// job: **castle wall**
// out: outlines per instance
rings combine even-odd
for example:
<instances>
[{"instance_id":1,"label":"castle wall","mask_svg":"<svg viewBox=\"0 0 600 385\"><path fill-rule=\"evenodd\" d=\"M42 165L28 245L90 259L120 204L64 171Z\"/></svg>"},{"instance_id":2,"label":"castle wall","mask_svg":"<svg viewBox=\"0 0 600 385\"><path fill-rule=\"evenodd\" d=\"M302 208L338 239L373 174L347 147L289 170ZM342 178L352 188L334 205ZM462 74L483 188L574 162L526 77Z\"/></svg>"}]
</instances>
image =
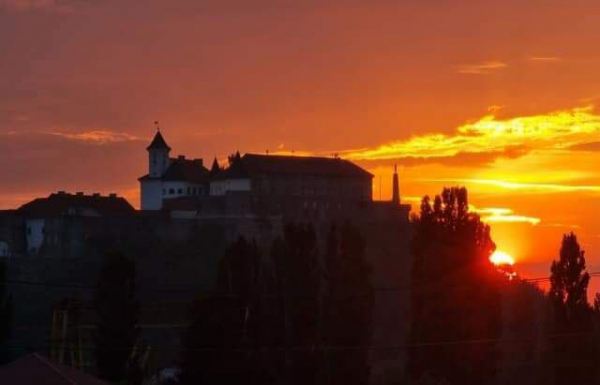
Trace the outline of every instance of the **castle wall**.
<instances>
[{"instance_id":1,"label":"castle wall","mask_svg":"<svg viewBox=\"0 0 600 385\"><path fill-rule=\"evenodd\" d=\"M158 180L147 179L140 181L140 187L141 210L159 210L162 206L162 182Z\"/></svg>"}]
</instances>

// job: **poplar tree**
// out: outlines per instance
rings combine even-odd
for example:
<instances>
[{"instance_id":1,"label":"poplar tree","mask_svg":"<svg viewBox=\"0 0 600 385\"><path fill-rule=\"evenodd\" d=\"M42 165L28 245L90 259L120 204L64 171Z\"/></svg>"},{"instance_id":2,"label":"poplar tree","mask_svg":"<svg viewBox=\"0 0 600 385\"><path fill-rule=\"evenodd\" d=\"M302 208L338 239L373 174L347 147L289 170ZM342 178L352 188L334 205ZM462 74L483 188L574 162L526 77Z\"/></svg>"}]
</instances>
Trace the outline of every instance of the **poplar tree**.
<instances>
[{"instance_id":1,"label":"poplar tree","mask_svg":"<svg viewBox=\"0 0 600 385\"><path fill-rule=\"evenodd\" d=\"M117 252L107 253L101 270L93 300L97 318L96 329L94 334L96 365L101 377L112 382L117 382L123 380L125 376L129 358L138 339L139 331L138 325L139 319L139 304L135 297L135 262Z\"/></svg>"},{"instance_id":2,"label":"poplar tree","mask_svg":"<svg viewBox=\"0 0 600 385\"><path fill-rule=\"evenodd\" d=\"M490 227L483 223L478 215L469 211L468 196L466 188L445 188L433 201L427 196L423 198L419 217L414 218L415 235L412 244L413 266L411 276L411 322L409 360L409 374L414 382L425 378L457 384L461 383L481 384L494 377L496 365L495 358L496 354L493 344L471 344L467 341L498 338L501 331L501 286L503 279L489 260L496 246L490 237Z\"/></svg>"},{"instance_id":3,"label":"poplar tree","mask_svg":"<svg viewBox=\"0 0 600 385\"><path fill-rule=\"evenodd\" d=\"M597 343L593 337L594 325L594 312L587 299L587 291L590 279L590 275L586 270L585 252L582 250L575 234L572 232L563 236L558 260L553 261L551 268L550 289L548 295L554 311L554 320L553 335L551 339L552 349L552 355L551 366L554 370L555 383L559 385L579 383L597 383L598 349ZM599 310L600 304L596 297L595 307Z\"/></svg>"}]
</instances>

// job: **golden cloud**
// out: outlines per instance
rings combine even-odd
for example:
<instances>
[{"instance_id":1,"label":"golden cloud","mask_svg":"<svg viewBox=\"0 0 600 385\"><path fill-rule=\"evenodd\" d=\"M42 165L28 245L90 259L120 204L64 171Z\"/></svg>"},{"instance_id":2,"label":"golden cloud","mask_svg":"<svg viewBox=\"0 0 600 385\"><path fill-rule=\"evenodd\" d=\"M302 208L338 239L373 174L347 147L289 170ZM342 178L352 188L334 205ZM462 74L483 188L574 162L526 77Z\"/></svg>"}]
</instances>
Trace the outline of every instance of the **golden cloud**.
<instances>
[{"instance_id":1,"label":"golden cloud","mask_svg":"<svg viewBox=\"0 0 600 385\"><path fill-rule=\"evenodd\" d=\"M600 116L595 114L592 105L553 112L545 114L504 119L498 119L492 114L487 115L476 121L467 123L457 128L453 135L437 133L415 136L406 140L387 143L375 148L367 148L349 151L341 154L348 159L360 161L395 160L406 160L410 163L416 160L425 161L442 161L445 165L448 159L468 156L494 159L500 157L518 157L525 154L530 150L567 150L574 146L583 146L600 140Z\"/></svg>"},{"instance_id":2,"label":"golden cloud","mask_svg":"<svg viewBox=\"0 0 600 385\"><path fill-rule=\"evenodd\" d=\"M554 56L531 56L533 57L529 57L528 60L536 62L557 62L562 60L562 58Z\"/></svg>"},{"instance_id":3,"label":"golden cloud","mask_svg":"<svg viewBox=\"0 0 600 385\"><path fill-rule=\"evenodd\" d=\"M568 184L546 183L523 183L489 179L457 179L455 180L443 180L447 182L470 183L493 186L513 190L523 190L543 192L600 192L600 185L584 185Z\"/></svg>"},{"instance_id":4,"label":"golden cloud","mask_svg":"<svg viewBox=\"0 0 600 385\"><path fill-rule=\"evenodd\" d=\"M122 142L135 141L148 140L147 138L143 138L120 132L100 130L95 130L91 131L79 133L52 132L48 132L48 134L61 137L68 139L102 145L107 144Z\"/></svg>"},{"instance_id":5,"label":"golden cloud","mask_svg":"<svg viewBox=\"0 0 600 385\"><path fill-rule=\"evenodd\" d=\"M538 225L541 221L541 219L536 217L521 215L516 215L512 209L506 208L483 208L479 209L474 206L470 206L470 211L474 212L480 215L483 221L489 223L527 223L533 225Z\"/></svg>"},{"instance_id":6,"label":"golden cloud","mask_svg":"<svg viewBox=\"0 0 600 385\"><path fill-rule=\"evenodd\" d=\"M468 74L472 75L474 74L479 75L484 74L488 74L494 71L506 68L508 66L506 63L498 61L487 61L482 63L474 64L464 64L457 67L457 72L460 74Z\"/></svg>"}]
</instances>

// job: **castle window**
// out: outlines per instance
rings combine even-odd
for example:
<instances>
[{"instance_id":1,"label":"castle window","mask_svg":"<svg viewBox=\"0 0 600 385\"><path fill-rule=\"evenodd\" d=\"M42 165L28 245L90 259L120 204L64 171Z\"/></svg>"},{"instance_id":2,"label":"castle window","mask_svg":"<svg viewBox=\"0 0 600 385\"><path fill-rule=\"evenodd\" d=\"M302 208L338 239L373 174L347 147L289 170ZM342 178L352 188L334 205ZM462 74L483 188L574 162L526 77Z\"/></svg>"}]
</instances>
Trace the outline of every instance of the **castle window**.
<instances>
[{"instance_id":1,"label":"castle window","mask_svg":"<svg viewBox=\"0 0 600 385\"><path fill-rule=\"evenodd\" d=\"M178 194L181 194L179 195L183 194L183 189L181 188L178 189Z\"/></svg>"},{"instance_id":2,"label":"castle window","mask_svg":"<svg viewBox=\"0 0 600 385\"><path fill-rule=\"evenodd\" d=\"M170 188L172 189L169 189L169 194L172 195L175 193L174 189Z\"/></svg>"}]
</instances>

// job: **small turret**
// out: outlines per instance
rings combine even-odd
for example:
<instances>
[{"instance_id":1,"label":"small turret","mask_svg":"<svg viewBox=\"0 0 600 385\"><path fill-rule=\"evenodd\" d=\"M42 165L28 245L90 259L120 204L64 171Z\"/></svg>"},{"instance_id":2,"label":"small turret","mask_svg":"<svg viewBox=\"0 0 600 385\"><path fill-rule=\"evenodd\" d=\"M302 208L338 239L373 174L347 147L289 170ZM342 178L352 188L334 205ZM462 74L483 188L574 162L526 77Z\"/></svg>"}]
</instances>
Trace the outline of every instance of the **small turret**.
<instances>
[{"instance_id":1,"label":"small turret","mask_svg":"<svg viewBox=\"0 0 600 385\"><path fill-rule=\"evenodd\" d=\"M216 174L221 171L221 169L216 157L214 159L210 170L211 174L215 175Z\"/></svg>"},{"instance_id":2,"label":"small turret","mask_svg":"<svg viewBox=\"0 0 600 385\"><path fill-rule=\"evenodd\" d=\"M161 134L160 130L157 126L157 131L152 142L147 148L149 155L149 176L152 178L160 178L168 168L170 162L169 155L171 148L169 147Z\"/></svg>"},{"instance_id":3,"label":"small turret","mask_svg":"<svg viewBox=\"0 0 600 385\"><path fill-rule=\"evenodd\" d=\"M397 165L394 165L393 183L392 202L393 205L400 205L399 180L397 170Z\"/></svg>"}]
</instances>

